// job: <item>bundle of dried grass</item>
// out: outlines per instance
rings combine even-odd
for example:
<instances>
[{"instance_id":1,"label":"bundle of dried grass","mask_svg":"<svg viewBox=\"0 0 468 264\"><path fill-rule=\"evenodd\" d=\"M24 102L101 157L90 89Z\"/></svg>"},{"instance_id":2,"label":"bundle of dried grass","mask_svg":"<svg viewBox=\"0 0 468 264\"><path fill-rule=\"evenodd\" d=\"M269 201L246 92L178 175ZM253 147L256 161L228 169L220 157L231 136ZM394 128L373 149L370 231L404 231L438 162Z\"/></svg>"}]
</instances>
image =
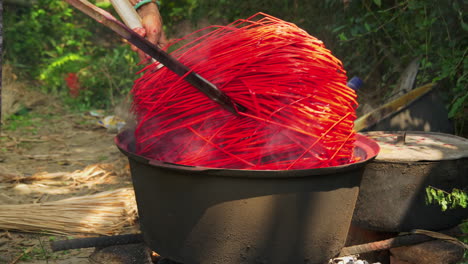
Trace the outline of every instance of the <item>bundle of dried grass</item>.
<instances>
[{"instance_id":1,"label":"bundle of dried grass","mask_svg":"<svg viewBox=\"0 0 468 264\"><path fill-rule=\"evenodd\" d=\"M28 192L45 193L54 195L59 194L66 194L77 189L83 189L83 187L87 187L89 189L93 189L97 186L105 184L114 184L118 183L116 175L109 168L110 164L94 164L88 166L82 170L77 170L73 172L54 172L56 173L40 172L30 176L22 176L10 174L0 174L0 181L8 184L13 188L17 187L20 184L27 184Z\"/></svg>"},{"instance_id":2,"label":"bundle of dried grass","mask_svg":"<svg viewBox=\"0 0 468 264\"><path fill-rule=\"evenodd\" d=\"M11 230L17 230L25 232L36 232L62 234L89 233L95 234L108 235L116 234L122 231L123 226L131 225L135 221L137 214L137 209L135 201L133 188L123 188L116 190L103 192L91 195L70 198L57 201L38 204L0 205L0 229Z\"/></svg>"}]
</instances>

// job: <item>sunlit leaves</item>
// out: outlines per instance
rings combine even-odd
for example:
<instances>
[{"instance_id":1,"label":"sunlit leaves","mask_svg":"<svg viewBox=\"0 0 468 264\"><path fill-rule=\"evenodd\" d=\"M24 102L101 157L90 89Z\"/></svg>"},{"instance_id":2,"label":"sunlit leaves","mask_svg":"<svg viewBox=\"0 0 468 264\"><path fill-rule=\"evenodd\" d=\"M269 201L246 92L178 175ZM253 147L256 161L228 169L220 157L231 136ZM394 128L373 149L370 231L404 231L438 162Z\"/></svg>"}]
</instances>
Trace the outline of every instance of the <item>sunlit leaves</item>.
<instances>
[{"instance_id":1,"label":"sunlit leaves","mask_svg":"<svg viewBox=\"0 0 468 264\"><path fill-rule=\"evenodd\" d=\"M440 206L442 211L445 211L449 209L459 208L459 207L463 208L467 208L468 204L468 195L466 191L454 188L451 192L447 192L443 190L430 186L426 188L426 202L429 204L435 204Z\"/></svg>"}]
</instances>

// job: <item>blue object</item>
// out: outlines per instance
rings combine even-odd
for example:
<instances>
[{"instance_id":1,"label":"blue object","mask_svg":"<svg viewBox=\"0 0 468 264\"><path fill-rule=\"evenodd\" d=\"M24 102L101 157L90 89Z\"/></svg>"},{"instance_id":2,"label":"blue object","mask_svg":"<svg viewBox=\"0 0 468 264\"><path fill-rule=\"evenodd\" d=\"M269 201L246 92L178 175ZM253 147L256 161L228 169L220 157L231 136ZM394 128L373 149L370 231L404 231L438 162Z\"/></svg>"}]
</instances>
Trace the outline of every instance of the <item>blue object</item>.
<instances>
[{"instance_id":1,"label":"blue object","mask_svg":"<svg viewBox=\"0 0 468 264\"><path fill-rule=\"evenodd\" d=\"M363 86L363 81L359 78L356 76L355 76L350 80L348 81L347 86L356 91L361 88L362 84Z\"/></svg>"}]
</instances>

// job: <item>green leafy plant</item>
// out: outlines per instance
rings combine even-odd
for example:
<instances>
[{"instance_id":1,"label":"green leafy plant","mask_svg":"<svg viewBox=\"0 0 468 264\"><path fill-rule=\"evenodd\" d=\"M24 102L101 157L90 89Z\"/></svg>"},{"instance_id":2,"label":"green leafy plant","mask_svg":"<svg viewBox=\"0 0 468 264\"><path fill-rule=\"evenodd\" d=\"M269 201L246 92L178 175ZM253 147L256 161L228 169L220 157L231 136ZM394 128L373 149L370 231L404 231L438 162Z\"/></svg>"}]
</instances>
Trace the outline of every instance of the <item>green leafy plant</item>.
<instances>
[{"instance_id":1,"label":"green leafy plant","mask_svg":"<svg viewBox=\"0 0 468 264\"><path fill-rule=\"evenodd\" d=\"M58 0L39 0L30 7L16 7L12 5L5 6L5 59L14 65L22 77L35 80L43 92L57 95L73 108L85 109L92 107L110 107L117 102L119 97L125 96L132 86L133 81L136 77L135 73L138 69L137 65L137 56L119 37L103 26L98 26L97 22L73 8L64 1ZM113 12L112 7L108 3L98 5ZM70 75L77 76L72 81L67 80Z\"/></svg>"},{"instance_id":2,"label":"green leafy plant","mask_svg":"<svg viewBox=\"0 0 468 264\"><path fill-rule=\"evenodd\" d=\"M468 193L462 190L454 188L451 192L449 192L430 186L426 188L426 204L436 204L440 206L442 211L446 211L448 209L452 209L461 207L462 208L467 208L468 204Z\"/></svg>"},{"instance_id":3,"label":"green leafy plant","mask_svg":"<svg viewBox=\"0 0 468 264\"><path fill-rule=\"evenodd\" d=\"M339 41L337 49L338 56L342 58L351 75L356 75L364 77L365 81L373 86L375 98L381 98L381 94L393 94L389 89L395 86L405 66L416 57L422 57L417 80L417 86L432 82L440 83L446 98L451 118L455 120L457 134L464 134L463 127L467 117L465 113L468 105L468 49L466 0L459 0L442 2L434 0L388 1L364 0L366 1L352 1L344 10L333 31Z\"/></svg>"},{"instance_id":4,"label":"green leafy plant","mask_svg":"<svg viewBox=\"0 0 468 264\"><path fill-rule=\"evenodd\" d=\"M137 55L126 46L119 46L107 52L105 56L96 57L91 63L77 71L81 88L80 94L76 100L77 102L90 107L104 108L108 108L117 104L120 100L128 95L134 81L137 77L136 72L142 67L137 65L138 61Z\"/></svg>"},{"instance_id":5,"label":"green leafy plant","mask_svg":"<svg viewBox=\"0 0 468 264\"><path fill-rule=\"evenodd\" d=\"M451 192L449 192L430 186L426 187L426 204L432 204L439 205L442 211L458 208L467 208L468 204L468 193L464 190L453 188ZM464 235L458 238L462 243L468 244L468 237L465 235L468 234L468 220L466 220L460 224L461 229ZM458 264L468 264L468 251L466 251L463 258Z\"/></svg>"},{"instance_id":6,"label":"green leafy plant","mask_svg":"<svg viewBox=\"0 0 468 264\"><path fill-rule=\"evenodd\" d=\"M51 61L72 51L80 51L84 46L89 45L89 39L94 33L82 26L84 22L78 23L79 19L83 20L83 16L75 13L65 1L47 0L39 0L30 7L17 7L10 5L5 5L5 19L4 19L6 59L22 70L21 74L35 77L41 73Z\"/></svg>"}]
</instances>

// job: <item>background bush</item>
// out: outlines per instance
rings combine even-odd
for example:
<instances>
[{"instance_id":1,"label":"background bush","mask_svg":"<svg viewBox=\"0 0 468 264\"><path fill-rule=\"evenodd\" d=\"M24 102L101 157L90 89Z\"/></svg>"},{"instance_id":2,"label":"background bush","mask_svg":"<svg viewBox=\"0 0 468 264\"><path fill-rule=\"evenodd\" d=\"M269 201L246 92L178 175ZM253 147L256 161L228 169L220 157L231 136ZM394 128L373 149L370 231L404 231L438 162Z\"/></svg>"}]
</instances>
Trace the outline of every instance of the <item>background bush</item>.
<instances>
[{"instance_id":1,"label":"background bush","mask_svg":"<svg viewBox=\"0 0 468 264\"><path fill-rule=\"evenodd\" d=\"M83 109L92 107L103 108L108 108L116 103L116 98L120 98L128 93L133 83L137 69L137 56L122 41L106 28L78 11L62 0L39 0L30 6L6 5L4 15L4 61L13 65L21 77L35 81L38 88L45 92L62 97L73 107ZM78 76L79 95L75 98L70 98L70 88L66 81L70 73ZM109 4L105 4L100 6L112 12Z\"/></svg>"},{"instance_id":2,"label":"background bush","mask_svg":"<svg viewBox=\"0 0 468 264\"><path fill-rule=\"evenodd\" d=\"M435 0L360 0L327 0L321 1L285 0L162 0L161 11L169 37L180 36L186 28L180 25L189 23L197 28L208 23L227 23L239 18L245 18L261 11L295 23L323 41L334 54L343 61L349 77L356 75L364 79L366 85L360 92L360 100L381 103L391 94L403 70L415 58L421 58L417 86L432 82L440 82L451 116L456 121L457 133L467 135L467 120L468 90L467 86L468 52L468 0L439 1ZM108 107L115 103L115 99L128 93L139 67L135 55L117 36L60 0L39 0L31 8L7 4L4 11L5 48L4 59L16 66L23 75L40 82L41 90L66 96L69 88L64 80L68 73L77 73L83 90L80 97L71 101L84 107ZM112 8L104 6L111 12Z\"/></svg>"}]
</instances>

